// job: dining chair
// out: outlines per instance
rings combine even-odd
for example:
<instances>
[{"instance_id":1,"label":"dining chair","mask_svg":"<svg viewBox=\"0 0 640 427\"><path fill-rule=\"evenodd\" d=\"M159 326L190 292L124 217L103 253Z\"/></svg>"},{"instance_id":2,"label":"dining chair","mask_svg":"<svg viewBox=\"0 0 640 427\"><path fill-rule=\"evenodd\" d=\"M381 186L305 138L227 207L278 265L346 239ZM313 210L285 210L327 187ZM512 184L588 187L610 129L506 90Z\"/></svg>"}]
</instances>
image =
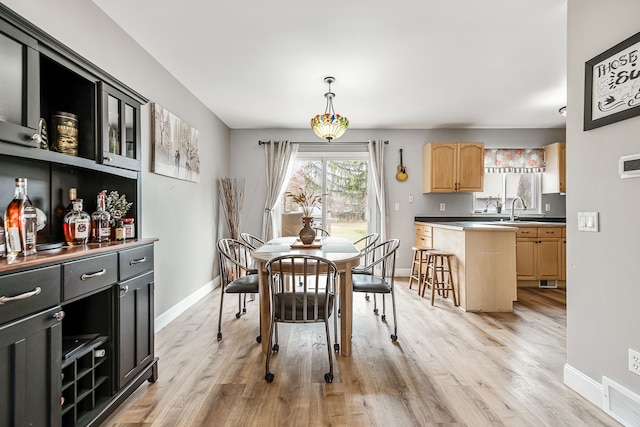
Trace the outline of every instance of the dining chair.
<instances>
[{"instance_id":1,"label":"dining chair","mask_svg":"<svg viewBox=\"0 0 640 427\"><path fill-rule=\"evenodd\" d=\"M223 238L218 241L218 246L221 283L221 288L220 307L217 339L222 340L221 324L224 300L225 294L238 294L238 311L234 317L240 318L242 314L246 313L246 294L249 293L255 294L259 293L259 275L254 261L251 257L252 248L247 243L237 240L229 238ZM260 335L255 339L259 344L262 340Z\"/></svg>"},{"instance_id":2,"label":"dining chair","mask_svg":"<svg viewBox=\"0 0 640 427\"><path fill-rule=\"evenodd\" d=\"M369 271L361 269L363 266L371 263L371 258L373 254L369 251L377 242L379 238L379 234L374 232L360 238L353 242L356 247L360 250L360 253L363 258L361 263L357 266L352 269L352 273L354 272L358 272L366 274ZM377 313L376 301L374 296L374 313ZM365 293L365 300L369 301L369 297L368 293Z\"/></svg>"},{"instance_id":3,"label":"dining chair","mask_svg":"<svg viewBox=\"0 0 640 427\"><path fill-rule=\"evenodd\" d=\"M248 244L248 245L252 247L252 249L256 249L263 245L264 241L256 236L253 235L249 233L244 232L240 234L241 240Z\"/></svg>"},{"instance_id":4,"label":"dining chair","mask_svg":"<svg viewBox=\"0 0 640 427\"><path fill-rule=\"evenodd\" d=\"M277 332L277 323L315 323L324 322L329 362L329 372L325 374L324 378L327 383L333 382L333 361L329 323L329 319L334 311L336 299L335 288L337 273L337 268L334 262L320 256L297 254L289 254L276 257L266 263L266 268L269 280L269 287L271 307L271 317L269 333L269 338L265 369L265 379L268 383L273 381L274 375L270 370L271 353L279 351ZM287 289L282 280L277 279L284 275L291 275L294 281L301 280L303 284L302 289L295 287ZM337 320L334 314L334 323L337 328Z\"/></svg>"},{"instance_id":5,"label":"dining chair","mask_svg":"<svg viewBox=\"0 0 640 427\"><path fill-rule=\"evenodd\" d=\"M352 282L353 292L362 292L376 294L382 294L382 305L383 309L382 320L386 322L385 303L384 294L391 294L394 320L394 332L390 335L393 342L397 341L397 323L396 308L394 288L394 277L396 253L400 243L399 239L391 239L371 247L364 256L369 258L369 263L352 270Z\"/></svg>"},{"instance_id":6,"label":"dining chair","mask_svg":"<svg viewBox=\"0 0 640 427\"><path fill-rule=\"evenodd\" d=\"M316 236L321 237L330 237L330 233L325 229L320 227L313 227L313 228L316 232Z\"/></svg>"}]
</instances>

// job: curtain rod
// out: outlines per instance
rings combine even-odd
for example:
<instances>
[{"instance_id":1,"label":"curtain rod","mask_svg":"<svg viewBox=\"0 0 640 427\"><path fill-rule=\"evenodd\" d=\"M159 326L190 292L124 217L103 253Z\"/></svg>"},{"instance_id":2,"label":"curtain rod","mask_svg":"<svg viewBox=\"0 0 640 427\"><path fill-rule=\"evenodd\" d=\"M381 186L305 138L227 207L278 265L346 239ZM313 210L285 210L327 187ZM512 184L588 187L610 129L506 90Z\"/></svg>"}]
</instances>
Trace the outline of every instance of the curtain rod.
<instances>
[{"instance_id":1,"label":"curtain rod","mask_svg":"<svg viewBox=\"0 0 640 427\"><path fill-rule=\"evenodd\" d=\"M363 144L367 144L370 142L366 141L351 142L343 143L324 142L308 141L303 141L297 142L293 141L290 143L297 144L304 144L327 145L341 145L345 146L348 145ZM272 141L262 141L258 140L258 145L263 145L268 144ZM385 140L383 144L389 144L389 140Z\"/></svg>"}]
</instances>

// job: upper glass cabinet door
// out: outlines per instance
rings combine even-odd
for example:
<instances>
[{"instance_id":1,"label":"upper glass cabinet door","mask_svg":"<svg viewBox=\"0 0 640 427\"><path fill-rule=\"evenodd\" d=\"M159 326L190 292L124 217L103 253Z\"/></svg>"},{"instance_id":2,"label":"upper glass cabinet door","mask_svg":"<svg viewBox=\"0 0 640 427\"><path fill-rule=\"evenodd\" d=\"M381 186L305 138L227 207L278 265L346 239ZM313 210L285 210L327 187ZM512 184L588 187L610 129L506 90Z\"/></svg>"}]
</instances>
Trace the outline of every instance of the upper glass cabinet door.
<instances>
[{"instance_id":1,"label":"upper glass cabinet door","mask_svg":"<svg viewBox=\"0 0 640 427\"><path fill-rule=\"evenodd\" d=\"M140 104L128 96L102 82L101 86L102 100L102 163L127 169L141 170L140 137Z\"/></svg>"},{"instance_id":2,"label":"upper glass cabinet door","mask_svg":"<svg viewBox=\"0 0 640 427\"><path fill-rule=\"evenodd\" d=\"M37 147L38 142L35 136L38 130L39 110L39 58L37 50L37 42L0 19L0 140L15 143Z\"/></svg>"}]
</instances>

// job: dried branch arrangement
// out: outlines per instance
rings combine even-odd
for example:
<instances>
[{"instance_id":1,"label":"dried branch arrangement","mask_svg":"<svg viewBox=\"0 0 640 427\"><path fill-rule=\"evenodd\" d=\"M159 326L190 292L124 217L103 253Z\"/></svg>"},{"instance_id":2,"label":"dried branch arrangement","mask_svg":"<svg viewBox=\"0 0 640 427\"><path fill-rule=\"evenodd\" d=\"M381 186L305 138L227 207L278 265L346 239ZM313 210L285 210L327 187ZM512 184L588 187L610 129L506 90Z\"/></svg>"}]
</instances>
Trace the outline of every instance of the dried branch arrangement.
<instances>
[{"instance_id":1,"label":"dried branch arrangement","mask_svg":"<svg viewBox=\"0 0 640 427\"><path fill-rule=\"evenodd\" d=\"M218 189L219 196L229 230L231 239L239 239L240 235L240 226L244 193L244 188L245 182L244 178L221 178L216 180Z\"/></svg>"}]
</instances>

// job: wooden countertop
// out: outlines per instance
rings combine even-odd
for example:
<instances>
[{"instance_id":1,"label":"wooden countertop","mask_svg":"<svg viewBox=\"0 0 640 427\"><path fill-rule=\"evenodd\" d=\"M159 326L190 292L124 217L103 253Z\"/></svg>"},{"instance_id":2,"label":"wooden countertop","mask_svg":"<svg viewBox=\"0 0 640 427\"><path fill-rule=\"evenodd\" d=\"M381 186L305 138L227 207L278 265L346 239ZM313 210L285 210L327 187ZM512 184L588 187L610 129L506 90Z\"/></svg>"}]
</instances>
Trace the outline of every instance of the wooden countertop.
<instances>
[{"instance_id":1,"label":"wooden countertop","mask_svg":"<svg viewBox=\"0 0 640 427\"><path fill-rule=\"evenodd\" d=\"M4 258L0 259L0 273L4 273L26 268L33 268L72 259L97 255L103 253L132 248L145 245L160 240L156 238L129 239L123 242L95 243L90 243L86 245L78 246L64 246L60 248L42 251L37 252L35 255L25 256L18 256L12 259Z\"/></svg>"}]
</instances>

